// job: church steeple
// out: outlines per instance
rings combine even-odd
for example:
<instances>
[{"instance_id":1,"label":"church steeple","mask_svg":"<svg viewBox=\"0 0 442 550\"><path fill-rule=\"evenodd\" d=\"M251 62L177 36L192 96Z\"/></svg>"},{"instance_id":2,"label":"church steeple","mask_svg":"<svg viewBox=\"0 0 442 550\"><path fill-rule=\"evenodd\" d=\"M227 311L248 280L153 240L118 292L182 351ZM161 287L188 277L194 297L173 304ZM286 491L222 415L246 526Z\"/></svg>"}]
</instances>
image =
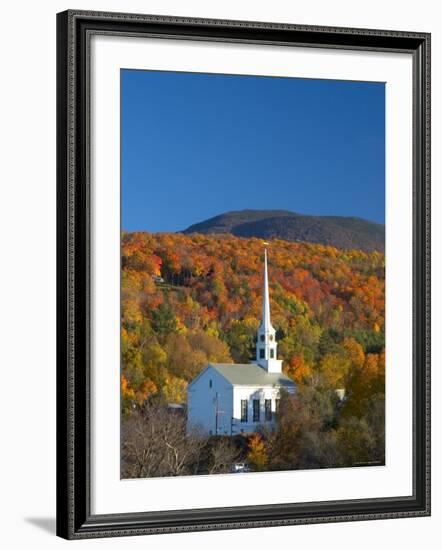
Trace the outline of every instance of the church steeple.
<instances>
[{"instance_id":1,"label":"church steeple","mask_svg":"<svg viewBox=\"0 0 442 550\"><path fill-rule=\"evenodd\" d=\"M270 315L269 285L268 281L267 248L264 252L264 274L263 299L262 320L257 332L256 355L256 361L259 365L270 373L282 373L282 361L277 359L277 353L276 332L271 324Z\"/></svg>"},{"instance_id":2,"label":"church steeple","mask_svg":"<svg viewBox=\"0 0 442 550\"><path fill-rule=\"evenodd\" d=\"M267 248L264 251L264 276L263 299L263 304L262 323L261 323L266 330L272 329L270 318L270 309L269 296L268 277L267 254Z\"/></svg>"}]
</instances>

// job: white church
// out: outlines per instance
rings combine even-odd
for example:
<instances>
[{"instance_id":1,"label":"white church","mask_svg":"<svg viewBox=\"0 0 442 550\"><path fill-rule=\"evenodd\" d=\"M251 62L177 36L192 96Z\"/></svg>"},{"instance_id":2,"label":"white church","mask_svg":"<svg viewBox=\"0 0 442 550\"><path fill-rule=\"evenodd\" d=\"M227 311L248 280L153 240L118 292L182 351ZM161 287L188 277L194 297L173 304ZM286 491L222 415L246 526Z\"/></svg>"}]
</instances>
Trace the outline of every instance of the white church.
<instances>
[{"instance_id":1,"label":"white church","mask_svg":"<svg viewBox=\"0 0 442 550\"><path fill-rule=\"evenodd\" d=\"M265 250L264 261L264 279L262 320L257 332L256 353L256 361L249 364L223 364L211 363L188 385L188 406L187 427L188 431L198 428L211 435L234 435L255 432L261 427L274 428L280 396L280 389L283 388L290 393L295 393L295 383L282 372L282 361L277 359L277 344L275 336L276 332L270 322L270 310L267 259L267 250Z\"/></svg>"}]
</instances>

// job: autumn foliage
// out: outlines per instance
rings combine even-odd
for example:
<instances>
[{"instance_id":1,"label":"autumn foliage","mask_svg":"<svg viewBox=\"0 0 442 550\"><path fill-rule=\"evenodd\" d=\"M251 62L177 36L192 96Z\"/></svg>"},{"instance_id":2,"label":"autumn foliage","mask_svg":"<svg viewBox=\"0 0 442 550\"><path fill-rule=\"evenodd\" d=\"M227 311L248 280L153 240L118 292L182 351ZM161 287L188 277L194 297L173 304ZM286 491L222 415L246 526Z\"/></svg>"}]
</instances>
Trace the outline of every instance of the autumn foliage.
<instances>
[{"instance_id":1,"label":"autumn foliage","mask_svg":"<svg viewBox=\"0 0 442 550\"><path fill-rule=\"evenodd\" d=\"M217 235L154 234L139 232L122 234L122 324L121 329L123 410L126 412L152 395L161 394L170 402L185 402L187 384L210 362L247 362L254 357L254 339L261 315L263 245L260 239ZM272 322L277 330L279 358L283 359L283 370L297 382L336 388L344 387L360 397L370 392L383 391L384 351L384 255L378 252L346 251L323 245L272 240L269 249L269 267Z\"/></svg>"}]
</instances>

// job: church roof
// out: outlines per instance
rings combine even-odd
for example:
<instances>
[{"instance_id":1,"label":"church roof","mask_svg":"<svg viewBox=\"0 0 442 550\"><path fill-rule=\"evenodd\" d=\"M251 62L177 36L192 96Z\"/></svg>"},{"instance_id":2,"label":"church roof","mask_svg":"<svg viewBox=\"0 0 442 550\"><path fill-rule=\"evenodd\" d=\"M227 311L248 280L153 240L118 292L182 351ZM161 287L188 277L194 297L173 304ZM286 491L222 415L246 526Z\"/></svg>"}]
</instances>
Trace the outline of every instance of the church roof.
<instances>
[{"instance_id":1,"label":"church roof","mask_svg":"<svg viewBox=\"0 0 442 550\"><path fill-rule=\"evenodd\" d=\"M246 386L271 386L294 387L294 382L288 377L281 373L268 373L265 369L254 363L244 364L232 364L210 363L209 365L233 385Z\"/></svg>"}]
</instances>

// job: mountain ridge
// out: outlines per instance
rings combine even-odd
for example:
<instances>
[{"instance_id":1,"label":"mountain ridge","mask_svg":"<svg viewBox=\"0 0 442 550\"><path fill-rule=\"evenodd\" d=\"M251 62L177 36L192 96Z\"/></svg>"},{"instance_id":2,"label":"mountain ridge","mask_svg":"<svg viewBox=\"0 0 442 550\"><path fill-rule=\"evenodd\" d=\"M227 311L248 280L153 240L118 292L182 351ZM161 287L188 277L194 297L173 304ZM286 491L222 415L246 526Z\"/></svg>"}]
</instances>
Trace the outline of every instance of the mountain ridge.
<instances>
[{"instance_id":1,"label":"mountain ridge","mask_svg":"<svg viewBox=\"0 0 442 550\"><path fill-rule=\"evenodd\" d=\"M385 227L380 224L357 217L329 216L320 216L300 214L286 210L255 210L248 209L244 210L226 212L192 225L180 232L186 234L196 233L209 234L217 234L226 233L241 237L254 237L266 239L281 239L291 241L309 242L327 245L342 249L359 249L370 252L376 250L384 253L385 247Z\"/></svg>"}]
</instances>

